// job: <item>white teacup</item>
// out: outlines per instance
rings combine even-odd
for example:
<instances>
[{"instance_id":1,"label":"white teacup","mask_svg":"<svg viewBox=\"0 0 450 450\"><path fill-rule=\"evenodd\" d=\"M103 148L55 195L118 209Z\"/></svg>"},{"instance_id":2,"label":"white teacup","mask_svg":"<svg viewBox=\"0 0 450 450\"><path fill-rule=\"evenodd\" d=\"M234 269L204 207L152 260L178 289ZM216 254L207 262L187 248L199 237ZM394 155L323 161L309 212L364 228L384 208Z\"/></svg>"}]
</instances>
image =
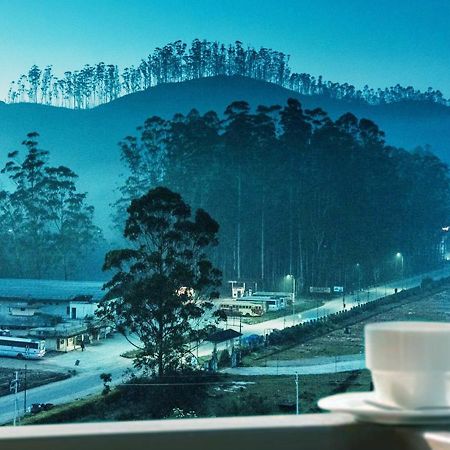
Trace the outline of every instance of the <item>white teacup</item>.
<instances>
[{"instance_id":1,"label":"white teacup","mask_svg":"<svg viewBox=\"0 0 450 450\"><path fill-rule=\"evenodd\" d=\"M380 403L390 406L409 409L426 408L450 408L450 323L434 322L385 322L370 324L365 327L365 343L366 365L371 371L376 397Z\"/></svg>"}]
</instances>

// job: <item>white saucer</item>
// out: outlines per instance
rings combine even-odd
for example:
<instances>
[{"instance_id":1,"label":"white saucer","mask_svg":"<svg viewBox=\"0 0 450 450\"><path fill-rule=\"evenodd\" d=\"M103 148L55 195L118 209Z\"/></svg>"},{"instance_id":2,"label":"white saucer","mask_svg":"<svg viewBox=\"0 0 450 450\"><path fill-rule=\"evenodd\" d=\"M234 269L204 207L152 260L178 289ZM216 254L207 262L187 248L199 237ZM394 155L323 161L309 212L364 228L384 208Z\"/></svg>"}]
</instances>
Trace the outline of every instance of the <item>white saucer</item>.
<instances>
[{"instance_id":1,"label":"white saucer","mask_svg":"<svg viewBox=\"0 0 450 450\"><path fill-rule=\"evenodd\" d=\"M450 423L450 408L429 408L410 410L396 408L388 406L384 406L378 402L374 392L359 392L355 393L347 393L339 394L320 399L317 405L322 409L337 412L348 413L354 416L357 420L382 424L415 425L437 425Z\"/></svg>"}]
</instances>

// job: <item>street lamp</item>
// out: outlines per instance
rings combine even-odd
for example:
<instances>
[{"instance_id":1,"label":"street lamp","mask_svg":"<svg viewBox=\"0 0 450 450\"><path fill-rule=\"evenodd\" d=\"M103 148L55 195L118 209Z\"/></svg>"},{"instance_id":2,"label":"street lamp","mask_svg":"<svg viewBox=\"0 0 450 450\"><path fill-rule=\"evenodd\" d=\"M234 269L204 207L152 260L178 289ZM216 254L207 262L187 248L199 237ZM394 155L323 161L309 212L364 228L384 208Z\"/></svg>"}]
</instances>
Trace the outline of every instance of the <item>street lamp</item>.
<instances>
[{"instance_id":1,"label":"street lamp","mask_svg":"<svg viewBox=\"0 0 450 450\"><path fill-rule=\"evenodd\" d=\"M361 271L360 264L358 263L356 263L357 274L358 278L358 284L357 297L357 301L358 305L360 304L360 300L361 282Z\"/></svg>"},{"instance_id":2,"label":"street lamp","mask_svg":"<svg viewBox=\"0 0 450 450\"><path fill-rule=\"evenodd\" d=\"M404 289L403 284L404 286L404 258L402 254L403 253L397 252L396 257L397 259L401 261L401 287L402 291Z\"/></svg>"},{"instance_id":3,"label":"street lamp","mask_svg":"<svg viewBox=\"0 0 450 450\"><path fill-rule=\"evenodd\" d=\"M295 278L292 274L288 274L285 278L292 279L292 309L293 321L293 325L295 325L295 288L296 282Z\"/></svg>"}]
</instances>

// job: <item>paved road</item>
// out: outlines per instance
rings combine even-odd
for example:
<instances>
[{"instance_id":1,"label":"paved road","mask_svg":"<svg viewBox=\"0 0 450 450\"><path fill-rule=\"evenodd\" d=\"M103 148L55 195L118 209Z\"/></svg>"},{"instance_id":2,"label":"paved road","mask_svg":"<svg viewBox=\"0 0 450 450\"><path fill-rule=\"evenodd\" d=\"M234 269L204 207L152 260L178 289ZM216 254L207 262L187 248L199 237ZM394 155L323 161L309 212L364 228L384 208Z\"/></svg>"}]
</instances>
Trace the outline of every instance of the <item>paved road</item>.
<instances>
[{"instance_id":1,"label":"paved road","mask_svg":"<svg viewBox=\"0 0 450 450\"><path fill-rule=\"evenodd\" d=\"M26 361L29 369L64 371L76 368L77 374L72 378L29 390L27 396L27 404L36 403L48 403L61 404L101 391L102 385L99 377L102 372L112 373L114 384L120 383L125 370L131 366L131 360L119 357L122 352L133 348L121 335L116 336L87 347L85 352L72 352L52 357L47 357L40 361ZM263 335L274 329L279 329L327 315L343 309L342 298L328 301L321 307L302 312L301 315L290 315L257 324L242 324L242 331L244 336L255 334ZM311 374L360 369L365 361L359 360L353 361L335 361L317 364L266 368L257 367L236 369L241 374L260 374L263 369L272 371L279 374L309 373ZM373 301L388 294L392 294L395 288L409 288L418 285L425 275L421 275L406 280L390 283L382 287L373 288L363 293L347 296L346 305L350 307L355 304ZM14 400L12 395L0 398L0 423L5 423L12 420L14 411ZM0 358L0 366L13 369L20 369L24 368L24 362L14 359ZM426 274L436 279L450 275L450 266L446 268ZM206 343L200 347L198 352L199 356L211 354L212 350L212 344ZM23 409L23 394L19 394L19 406ZM80 365L75 367L76 359L80 359ZM218 349L225 348L223 343Z\"/></svg>"},{"instance_id":2,"label":"paved road","mask_svg":"<svg viewBox=\"0 0 450 450\"><path fill-rule=\"evenodd\" d=\"M102 383L99 375L104 372L112 373L113 385L122 382L122 376L126 369L132 365L131 360L120 357L119 355L130 348L130 344L119 334L93 345L87 346L84 352L76 351L45 358L38 361L22 361L10 358L1 358L1 366L13 369L23 369L25 363L29 369L49 370L63 372L76 369L76 375L68 379L31 389L27 393L27 405L29 406L33 403L48 403L61 404L102 391ZM14 395L0 397L0 424L12 421L14 413ZM18 393L20 413L23 413L23 393ZM75 366L76 359L80 361L79 365Z\"/></svg>"},{"instance_id":3,"label":"paved road","mask_svg":"<svg viewBox=\"0 0 450 450\"><path fill-rule=\"evenodd\" d=\"M322 306L308 310L294 316L290 315L254 324L242 324L242 330L244 335L257 334L264 335L274 329L280 329L326 316L344 310L342 297L324 302ZM382 286L374 287L364 291L350 295L346 295L346 309L359 304L364 304L368 302L376 300L385 296L393 294L396 288L400 291L402 288L407 289L420 285L422 279L427 276L437 279L450 276L450 267L447 267L422 275L411 277L407 279L394 281ZM239 325L234 326L235 330Z\"/></svg>"}]
</instances>

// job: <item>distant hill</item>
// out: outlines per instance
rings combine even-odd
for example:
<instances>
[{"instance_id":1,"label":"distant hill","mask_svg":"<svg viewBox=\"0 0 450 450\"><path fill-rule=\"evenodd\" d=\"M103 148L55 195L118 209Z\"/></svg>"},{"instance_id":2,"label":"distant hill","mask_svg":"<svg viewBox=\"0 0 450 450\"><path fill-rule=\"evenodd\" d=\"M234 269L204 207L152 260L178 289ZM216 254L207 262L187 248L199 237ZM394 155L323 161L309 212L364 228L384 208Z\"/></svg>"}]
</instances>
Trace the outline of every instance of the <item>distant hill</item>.
<instances>
[{"instance_id":1,"label":"distant hill","mask_svg":"<svg viewBox=\"0 0 450 450\"><path fill-rule=\"evenodd\" d=\"M95 205L99 224L105 226L109 221L109 204L114 198L114 190L120 182L119 176L123 171L117 144L122 138L135 132L135 128L143 123L146 118L155 115L167 118L178 112L185 114L195 107L202 113L212 110L222 113L228 104L236 100L245 100L253 106L261 105L284 104L289 96L300 100L304 108L322 107L333 118L350 111L358 117L371 118L386 132L386 141L393 145L411 149L419 145L431 145L435 153L450 164L450 108L436 103L416 102L407 101L383 105L369 105L364 102L346 102L319 96L304 96L274 84L237 76L230 77L218 76L179 83L161 84L144 91L128 95L90 110L76 110L28 103L10 104L0 103L0 166L6 159L6 152L21 148L20 143L29 131L39 131L41 147L50 151L53 164L64 164L76 171L80 176L79 187L89 192L89 199Z\"/></svg>"}]
</instances>

